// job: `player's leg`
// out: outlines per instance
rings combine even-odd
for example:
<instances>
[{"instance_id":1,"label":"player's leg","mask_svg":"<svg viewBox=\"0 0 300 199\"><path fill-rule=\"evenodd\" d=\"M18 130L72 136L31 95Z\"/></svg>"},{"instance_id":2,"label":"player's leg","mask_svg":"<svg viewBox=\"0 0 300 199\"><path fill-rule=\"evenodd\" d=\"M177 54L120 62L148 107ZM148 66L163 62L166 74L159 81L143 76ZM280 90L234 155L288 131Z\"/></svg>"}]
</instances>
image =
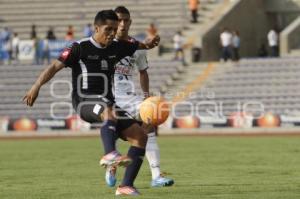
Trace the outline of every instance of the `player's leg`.
<instances>
[{"instance_id":1,"label":"player's leg","mask_svg":"<svg viewBox=\"0 0 300 199\"><path fill-rule=\"evenodd\" d=\"M123 108L121 112L120 110L121 116L123 115L123 117L125 113L123 110L126 110L127 113L132 114L135 110L136 109L132 106L135 102L135 96L128 95L122 96L122 98L116 98L116 101L118 106L117 108L121 110L119 107ZM116 182L116 172L117 168L115 166L111 166L106 168L105 180L108 186L112 187L115 186ZM128 118L126 115L125 118L129 119ZM129 127L128 125L127 127ZM120 129L119 127L118 129ZM122 125L122 122L121 123Z\"/></svg>"},{"instance_id":2,"label":"player's leg","mask_svg":"<svg viewBox=\"0 0 300 199\"><path fill-rule=\"evenodd\" d=\"M122 124L119 124L117 128L126 129L121 131L121 135L122 139L128 141L131 145L128 151L127 156L127 157L131 159L131 163L127 167L123 181L121 185L121 187L133 187L133 182L136 177L136 176L143 161L143 158L145 154L145 149L147 141L147 136L144 131L139 125L136 121L132 120L133 121L127 120L128 124L132 124L133 125L127 128ZM105 180L108 186L112 187L115 186L116 182L116 170L117 170L116 166L108 166L106 169Z\"/></svg>"},{"instance_id":3,"label":"player's leg","mask_svg":"<svg viewBox=\"0 0 300 199\"><path fill-rule=\"evenodd\" d=\"M116 149L116 141L118 138L117 125L117 121L116 121L113 107L106 107L101 115L101 118L103 122L103 126L101 128L101 137L103 144L105 152L105 154L101 160L100 165L105 167L113 165L123 166L127 166L131 163L131 159L126 156L121 156L119 152Z\"/></svg>"},{"instance_id":4,"label":"player's leg","mask_svg":"<svg viewBox=\"0 0 300 199\"><path fill-rule=\"evenodd\" d=\"M146 147L146 156L149 163L150 168L152 176L151 186L171 186L174 182L173 180L165 177L161 176L160 165L160 153L159 148L156 137L156 132L154 127L152 126L146 125L144 123L142 127L147 135L148 139ZM125 101L130 103L124 103L124 101L118 100L116 101L121 103L117 104L120 105L122 109L126 111L131 115L140 120L139 117L139 107L143 100L144 99L138 96L128 96L128 97Z\"/></svg>"},{"instance_id":5,"label":"player's leg","mask_svg":"<svg viewBox=\"0 0 300 199\"><path fill-rule=\"evenodd\" d=\"M147 136L144 131L142 127L134 120L130 119L126 120L123 120L118 124L120 128L124 129L121 133L121 135L123 139L128 141L131 145L128 151L127 156L131 158L132 159L132 163L126 168L125 172L124 177L121 184L117 189L116 191L116 195L138 195L139 193L134 187L134 182L137 176L141 166L143 162L143 160L145 153L145 149L147 141ZM130 127L126 128L125 124L126 125L130 124L131 123Z\"/></svg>"},{"instance_id":6,"label":"player's leg","mask_svg":"<svg viewBox=\"0 0 300 199\"><path fill-rule=\"evenodd\" d=\"M174 184L174 180L163 176L161 175L160 164L160 152L159 147L157 141L156 130L157 129L153 127L148 125L143 124L143 128L144 128L147 134L148 138L146 148L146 156L149 163L150 168L152 176L151 186L156 187L170 186Z\"/></svg>"},{"instance_id":7,"label":"player's leg","mask_svg":"<svg viewBox=\"0 0 300 199\"><path fill-rule=\"evenodd\" d=\"M113 116L113 112L112 107L105 107L101 115L101 120L103 121L103 125L101 128L101 136L104 148L104 153L107 154L112 153L110 152L116 151L116 139L118 138L118 134L116 132L116 120Z\"/></svg>"},{"instance_id":8,"label":"player's leg","mask_svg":"<svg viewBox=\"0 0 300 199\"><path fill-rule=\"evenodd\" d=\"M90 123L96 123L101 124L101 139L103 143L104 151L105 154L100 161L100 165L106 167L111 165L115 165L126 166L131 162L131 159L126 156L123 156L118 153L116 149L116 141L118 138L118 133L116 130L116 120L114 116L112 107L112 103L105 101L101 98L91 99L79 102L77 108L77 112L82 119Z\"/></svg>"}]
</instances>

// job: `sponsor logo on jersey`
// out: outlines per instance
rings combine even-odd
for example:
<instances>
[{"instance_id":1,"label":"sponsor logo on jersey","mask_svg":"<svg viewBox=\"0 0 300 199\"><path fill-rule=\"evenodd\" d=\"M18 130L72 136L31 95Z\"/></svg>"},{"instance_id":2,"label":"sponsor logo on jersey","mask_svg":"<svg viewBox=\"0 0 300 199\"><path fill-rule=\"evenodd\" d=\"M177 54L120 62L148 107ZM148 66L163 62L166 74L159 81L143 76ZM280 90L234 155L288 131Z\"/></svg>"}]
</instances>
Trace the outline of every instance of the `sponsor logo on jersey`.
<instances>
[{"instance_id":1,"label":"sponsor logo on jersey","mask_svg":"<svg viewBox=\"0 0 300 199\"><path fill-rule=\"evenodd\" d=\"M109 56L107 57L111 59L116 58L116 55L110 55L112 56Z\"/></svg>"},{"instance_id":2,"label":"sponsor logo on jersey","mask_svg":"<svg viewBox=\"0 0 300 199\"><path fill-rule=\"evenodd\" d=\"M116 64L115 71L116 74L131 75L132 68L127 66L117 65Z\"/></svg>"},{"instance_id":3,"label":"sponsor logo on jersey","mask_svg":"<svg viewBox=\"0 0 300 199\"><path fill-rule=\"evenodd\" d=\"M88 57L87 58L91 60L95 60L99 59L99 56L97 55L88 55Z\"/></svg>"}]
</instances>

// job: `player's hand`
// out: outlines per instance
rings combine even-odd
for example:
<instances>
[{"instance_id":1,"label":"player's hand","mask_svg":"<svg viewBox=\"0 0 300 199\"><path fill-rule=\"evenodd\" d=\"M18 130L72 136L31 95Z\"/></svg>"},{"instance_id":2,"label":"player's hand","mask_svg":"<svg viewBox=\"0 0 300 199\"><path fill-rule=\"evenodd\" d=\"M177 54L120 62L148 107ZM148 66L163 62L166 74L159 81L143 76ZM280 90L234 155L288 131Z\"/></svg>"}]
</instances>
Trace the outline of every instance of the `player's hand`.
<instances>
[{"instance_id":1,"label":"player's hand","mask_svg":"<svg viewBox=\"0 0 300 199\"><path fill-rule=\"evenodd\" d=\"M33 105L35 101L38 96L40 87L36 85L33 85L31 88L26 94L23 98L23 102L27 104L29 106L33 106Z\"/></svg>"},{"instance_id":2,"label":"player's hand","mask_svg":"<svg viewBox=\"0 0 300 199\"><path fill-rule=\"evenodd\" d=\"M151 49L157 46L158 46L158 45L160 41L160 37L161 36L157 35L155 37L148 39L147 39L145 43L148 48Z\"/></svg>"}]
</instances>

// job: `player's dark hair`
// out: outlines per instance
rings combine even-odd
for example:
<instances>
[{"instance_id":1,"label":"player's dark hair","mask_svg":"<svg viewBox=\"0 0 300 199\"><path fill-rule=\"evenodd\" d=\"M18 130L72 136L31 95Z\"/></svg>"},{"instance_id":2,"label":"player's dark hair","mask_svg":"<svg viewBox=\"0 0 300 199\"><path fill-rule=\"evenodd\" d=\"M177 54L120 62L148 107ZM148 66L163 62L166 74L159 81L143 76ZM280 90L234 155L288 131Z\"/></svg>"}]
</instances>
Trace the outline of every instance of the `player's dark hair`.
<instances>
[{"instance_id":1,"label":"player's dark hair","mask_svg":"<svg viewBox=\"0 0 300 199\"><path fill-rule=\"evenodd\" d=\"M114 11L116 12L114 13L127 14L130 16L130 13L128 9L124 6L119 6L117 7L116 7Z\"/></svg>"},{"instance_id":2,"label":"player's dark hair","mask_svg":"<svg viewBox=\"0 0 300 199\"><path fill-rule=\"evenodd\" d=\"M99 11L95 17L94 23L95 25L99 25L106 24L106 20L111 20L118 21L118 16L116 14L113 10L101 10L103 11Z\"/></svg>"}]
</instances>

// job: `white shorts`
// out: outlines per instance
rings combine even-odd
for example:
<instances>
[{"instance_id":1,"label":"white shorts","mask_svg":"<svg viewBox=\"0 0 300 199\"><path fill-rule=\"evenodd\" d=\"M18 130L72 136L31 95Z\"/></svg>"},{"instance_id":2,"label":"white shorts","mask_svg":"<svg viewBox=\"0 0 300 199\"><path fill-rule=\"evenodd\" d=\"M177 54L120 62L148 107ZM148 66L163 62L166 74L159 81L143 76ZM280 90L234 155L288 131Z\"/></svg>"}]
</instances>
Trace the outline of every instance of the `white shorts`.
<instances>
[{"instance_id":1,"label":"white shorts","mask_svg":"<svg viewBox=\"0 0 300 199\"><path fill-rule=\"evenodd\" d=\"M134 95L135 94L130 94L128 95L123 96L120 98L115 98L116 105L118 106L135 118L138 119L139 119L139 110L140 106L144 99L140 96Z\"/></svg>"}]
</instances>

